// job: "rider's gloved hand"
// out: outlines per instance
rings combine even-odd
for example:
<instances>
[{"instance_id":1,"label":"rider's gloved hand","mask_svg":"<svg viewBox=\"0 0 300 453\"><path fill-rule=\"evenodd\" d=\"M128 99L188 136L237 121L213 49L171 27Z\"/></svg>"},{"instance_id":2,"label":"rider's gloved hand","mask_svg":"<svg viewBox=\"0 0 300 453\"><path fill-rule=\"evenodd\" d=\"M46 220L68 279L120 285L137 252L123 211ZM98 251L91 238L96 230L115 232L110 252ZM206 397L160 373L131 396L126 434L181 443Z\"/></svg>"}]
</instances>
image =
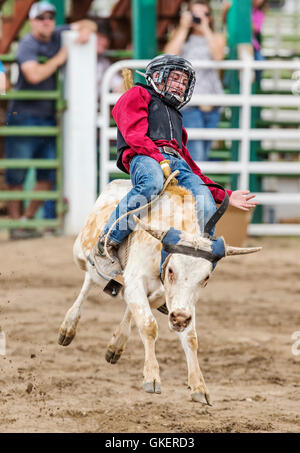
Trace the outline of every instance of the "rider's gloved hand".
<instances>
[{"instance_id":1,"label":"rider's gloved hand","mask_svg":"<svg viewBox=\"0 0 300 453\"><path fill-rule=\"evenodd\" d=\"M170 165L170 161L168 160L164 160L160 162L160 165L164 175L165 179L169 179L168 178L171 174L172 173ZM170 182L170 184L174 185L178 184L178 182L176 178L173 178Z\"/></svg>"}]
</instances>

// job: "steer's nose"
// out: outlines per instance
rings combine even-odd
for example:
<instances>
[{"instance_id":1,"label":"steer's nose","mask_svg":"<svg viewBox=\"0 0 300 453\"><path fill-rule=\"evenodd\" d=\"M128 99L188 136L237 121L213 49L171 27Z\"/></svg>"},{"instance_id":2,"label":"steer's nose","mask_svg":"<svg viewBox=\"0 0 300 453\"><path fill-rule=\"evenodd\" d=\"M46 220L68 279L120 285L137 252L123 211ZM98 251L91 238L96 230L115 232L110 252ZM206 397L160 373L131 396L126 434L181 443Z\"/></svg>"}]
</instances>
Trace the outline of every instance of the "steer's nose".
<instances>
[{"instance_id":1,"label":"steer's nose","mask_svg":"<svg viewBox=\"0 0 300 453\"><path fill-rule=\"evenodd\" d=\"M176 310L172 312L171 312L170 316L169 320L170 318L171 327L175 330L179 332L181 332L188 326L191 321L191 315L188 314L181 310Z\"/></svg>"}]
</instances>

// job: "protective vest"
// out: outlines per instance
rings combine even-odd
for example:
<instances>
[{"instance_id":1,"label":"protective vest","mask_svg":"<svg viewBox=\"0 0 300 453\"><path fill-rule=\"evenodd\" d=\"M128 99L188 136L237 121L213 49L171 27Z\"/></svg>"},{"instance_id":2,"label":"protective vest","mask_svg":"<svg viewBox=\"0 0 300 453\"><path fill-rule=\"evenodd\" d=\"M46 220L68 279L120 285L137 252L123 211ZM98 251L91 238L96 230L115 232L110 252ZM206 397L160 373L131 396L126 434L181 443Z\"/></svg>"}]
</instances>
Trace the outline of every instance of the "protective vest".
<instances>
[{"instance_id":1,"label":"protective vest","mask_svg":"<svg viewBox=\"0 0 300 453\"><path fill-rule=\"evenodd\" d=\"M161 140L172 141L174 138L180 147L182 146L182 116L180 112L172 106L167 104L152 88L146 85L137 83L137 85L141 86L147 90L151 96L151 99L148 108L148 130L146 134L152 141ZM129 148L129 147L118 128L117 135L117 167L128 174L122 162L122 155L124 151Z\"/></svg>"}]
</instances>

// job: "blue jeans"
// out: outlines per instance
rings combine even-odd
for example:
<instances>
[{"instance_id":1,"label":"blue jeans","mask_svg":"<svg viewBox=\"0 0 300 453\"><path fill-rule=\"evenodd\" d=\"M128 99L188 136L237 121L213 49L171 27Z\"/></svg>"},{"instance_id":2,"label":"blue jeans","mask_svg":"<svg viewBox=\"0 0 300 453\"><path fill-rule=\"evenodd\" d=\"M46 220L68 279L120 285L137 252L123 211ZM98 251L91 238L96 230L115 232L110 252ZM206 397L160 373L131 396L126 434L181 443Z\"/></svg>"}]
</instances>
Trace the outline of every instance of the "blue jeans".
<instances>
[{"instance_id":1,"label":"blue jeans","mask_svg":"<svg viewBox=\"0 0 300 453\"><path fill-rule=\"evenodd\" d=\"M6 158L23 159L30 159L34 158L41 159L56 159L56 146L55 137L40 137L14 136L5 138L5 154ZM54 118L44 118L37 116L25 114L9 114L7 118L7 125L12 126L55 126L56 122ZM23 185L27 173L27 169L8 169L5 174L5 178L8 185L13 186ZM48 181L54 184L56 179L56 175L55 170L49 169L36 169L36 181ZM43 207L44 211L44 218L56 218L56 202L52 200L46 200Z\"/></svg>"},{"instance_id":2,"label":"blue jeans","mask_svg":"<svg viewBox=\"0 0 300 453\"><path fill-rule=\"evenodd\" d=\"M115 220L130 211L138 207L146 204L162 190L164 182L164 175L158 162L150 157L143 155L137 155L132 158L130 165L130 174L133 187L129 192L121 201L110 217L104 228L104 232L107 233ZM181 171L177 177L178 184L190 190L196 200L197 216L200 229L203 233L204 226L217 209L216 204L208 187L201 184L201 179L196 175L192 171L188 164L182 159L167 154L163 154L166 159L170 160L170 164L172 172L176 170ZM131 216L127 216L116 225L112 230L109 237L115 242L119 244L128 236L135 227L135 223ZM210 234L214 234L214 227ZM141 213L136 214L139 217Z\"/></svg>"},{"instance_id":3,"label":"blue jeans","mask_svg":"<svg viewBox=\"0 0 300 453\"><path fill-rule=\"evenodd\" d=\"M217 128L220 118L220 112L219 108L215 108L209 112L205 112L201 110L195 106L186 109L182 111L183 119L183 125L187 128ZM211 146L212 140L188 140L187 147L193 160L197 162L200 161L205 161L209 160L208 156Z\"/></svg>"},{"instance_id":4,"label":"blue jeans","mask_svg":"<svg viewBox=\"0 0 300 453\"><path fill-rule=\"evenodd\" d=\"M254 49L254 59L257 61L265 61L265 57L262 55L261 50ZM256 78L256 82L260 84L262 76L263 70L256 70L255 73Z\"/></svg>"},{"instance_id":5,"label":"blue jeans","mask_svg":"<svg viewBox=\"0 0 300 453\"><path fill-rule=\"evenodd\" d=\"M13 136L5 138L5 157L8 159L56 159L56 146L54 137L42 137ZM10 114L7 118L7 126L55 126L55 118L43 118L36 116L21 114ZM23 185L27 173L27 169L8 169L5 176L7 184L14 186ZM46 181L55 182L55 170L49 169L37 169L36 176L37 181Z\"/></svg>"}]
</instances>

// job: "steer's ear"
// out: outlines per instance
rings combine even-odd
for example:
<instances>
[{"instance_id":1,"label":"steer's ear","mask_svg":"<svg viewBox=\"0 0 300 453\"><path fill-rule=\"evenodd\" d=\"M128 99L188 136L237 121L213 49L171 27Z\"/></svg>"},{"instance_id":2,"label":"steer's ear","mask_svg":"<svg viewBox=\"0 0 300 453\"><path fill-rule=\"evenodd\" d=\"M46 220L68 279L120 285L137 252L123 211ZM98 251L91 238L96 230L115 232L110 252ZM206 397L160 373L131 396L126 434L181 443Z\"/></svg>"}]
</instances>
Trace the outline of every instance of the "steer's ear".
<instances>
[{"instance_id":1,"label":"steer's ear","mask_svg":"<svg viewBox=\"0 0 300 453\"><path fill-rule=\"evenodd\" d=\"M262 247L257 247L245 248L235 247L227 245L226 246L226 256L229 256L247 254L254 253L259 251L262 250Z\"/></svg>"},{"instance_id":2,"label":"steer's ear","mask_svg":"<svg viewBox=\"0 0 300 453\"><path fill-rule=\"evenodd\" d=\"M141 226L142 230L143 229L155 238L161 241L164 236L166 233L165 231L159 230L154 230L150 228L150 226L145 223L138 218L134 215L133 216L133 217L137 224Z\"/></svg>"}]
</instances>

